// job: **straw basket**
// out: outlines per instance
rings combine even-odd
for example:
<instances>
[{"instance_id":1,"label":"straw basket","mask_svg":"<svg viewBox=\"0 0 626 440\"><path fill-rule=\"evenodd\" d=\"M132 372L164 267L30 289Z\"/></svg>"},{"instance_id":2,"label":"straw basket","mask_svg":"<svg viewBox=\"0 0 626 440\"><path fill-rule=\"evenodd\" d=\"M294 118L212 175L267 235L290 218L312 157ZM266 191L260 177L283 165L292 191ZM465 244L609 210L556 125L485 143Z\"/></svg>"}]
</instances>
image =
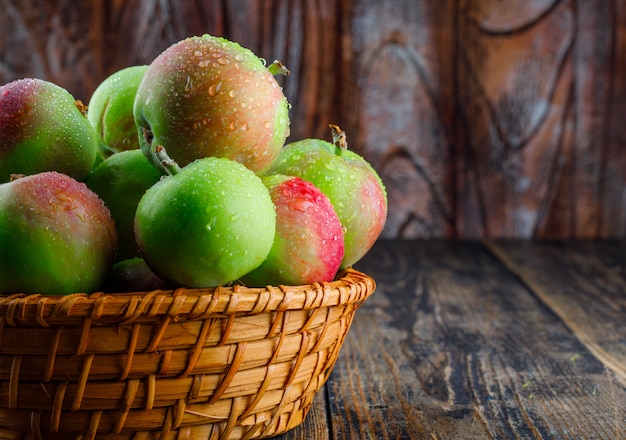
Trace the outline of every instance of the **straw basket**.
<instances>
[{"instance_id":1,"label":"straw basket","mask_svg":"<svg viewBox=\"0 0 626 440\"><path fill-rule=\"evenodd\" d=\"M16 295L0 298L0 438L19 439L247 439L268 437L282 433L300 424L311 406L314 394L327 380L349 328L355 311L375 289L374 280L359 271L347 269L333 282L299 286L248 288L242 286L112 294L77 294L66 296Z\"/></svg>"}]
</instances>

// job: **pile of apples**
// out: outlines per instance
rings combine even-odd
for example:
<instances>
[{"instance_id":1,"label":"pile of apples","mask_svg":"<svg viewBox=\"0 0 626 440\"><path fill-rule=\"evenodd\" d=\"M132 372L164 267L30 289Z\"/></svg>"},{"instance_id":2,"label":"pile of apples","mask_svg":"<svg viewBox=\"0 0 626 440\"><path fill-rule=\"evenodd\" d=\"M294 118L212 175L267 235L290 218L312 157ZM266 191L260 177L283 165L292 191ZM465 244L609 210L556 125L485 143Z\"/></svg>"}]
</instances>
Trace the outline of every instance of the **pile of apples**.
<instances>
[{"instance_id":1,"label":"pile of apples","mask_svg":"<svg viewBox=\"0 0 626 440\"><path fill-rule=\"evenodd\" d=\"M307 284L332 280L340 269L350 267L364 256L381 233L387 216L387 197L383 183L370 164L347 147L345 134L336 126L331 126L332 140L306 139L285 144L290 132L289 104L274 75L289 73L278 61L267 66L264 60L235 42L207 34L181 40L165 50L149 64L124 68L104 80L94 92L86 107L58 85L39 79L25 78L0 86L0 294L26 293L56 295L98 291L138 291L177 287L201 288L237 283L250 286Z\"/></svg>"}]
</instances>

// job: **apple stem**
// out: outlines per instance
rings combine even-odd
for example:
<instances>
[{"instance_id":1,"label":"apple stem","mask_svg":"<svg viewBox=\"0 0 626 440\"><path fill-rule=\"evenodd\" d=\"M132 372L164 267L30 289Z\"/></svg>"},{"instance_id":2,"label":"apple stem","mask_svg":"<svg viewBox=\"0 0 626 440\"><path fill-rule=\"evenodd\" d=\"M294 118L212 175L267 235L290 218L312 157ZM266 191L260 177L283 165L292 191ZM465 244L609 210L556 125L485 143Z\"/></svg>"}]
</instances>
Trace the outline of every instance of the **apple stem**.
<instances>
[{"instance_id":1,"label":"apple stem","mask_svg":"<svg viewBox=\"0 0 626 440\"><path fill-rule=\"evenodd\" d=\"M75 104L78 109L83 115L83 116L87 116L87 112L88 108L81 100L75 100Z\"/></svg>"},{"instance_id":2,"label":"apple stem","mask_svg":"<svg viewBox=\"0 0 626 440\"><path fill-rule=\"evenodd\" d=\"M332 141L335 146L341 150L339 151L344 151L348 149L346 133L338 126L333 124L328 124L331 130L332 136Z\"/></svg>"},{"instance_id":3,"label":"apple stem","mask_svg":"<svg viewBox=\"0 0 626 440\"><path fill-rule=\"evenodd\" d=\"M283 75L287 76L290 74L290 70L279 61L277 60L276 60L268 66L268 68L269 72L273 75Z\"/></svg>"},{"instance_id":4,"label":"apple stem","mask_svg":"<svg viewBox=\"0 0 626 440\"><path fill-rule=\"evenodd\" d=\"M172 176L178 174L181 170L180 166L172 159L167 155L165 148L161 145L157 145L154 149L155 156L162 166L164 167L168 174Z\"/></svg>"}]
</instances>

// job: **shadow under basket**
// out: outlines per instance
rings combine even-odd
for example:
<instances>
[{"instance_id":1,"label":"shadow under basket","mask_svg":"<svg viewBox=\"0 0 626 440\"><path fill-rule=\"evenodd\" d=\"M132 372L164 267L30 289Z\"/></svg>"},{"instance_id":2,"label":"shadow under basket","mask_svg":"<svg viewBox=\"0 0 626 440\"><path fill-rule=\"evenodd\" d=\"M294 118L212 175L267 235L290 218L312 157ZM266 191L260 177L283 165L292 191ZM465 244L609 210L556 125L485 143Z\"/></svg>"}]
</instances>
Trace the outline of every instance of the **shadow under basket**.
<instances>
[{"instance_id":1,"label":"shadow under basket","mask_svg":"<svg viewBox=\"0 0 626 440\"><path fill-rule=\"evenodd\" d=\"M0 439L161 439L247 439L268 437L283 433L300 424L311 407L314 395L327 380L357 309L375 289L375 280L358 271L347 268L335 281L308 285L248 288L242 286L108 294L75 294L67 296L15 295L0 298Z\"/></svg>"}]
</instances>

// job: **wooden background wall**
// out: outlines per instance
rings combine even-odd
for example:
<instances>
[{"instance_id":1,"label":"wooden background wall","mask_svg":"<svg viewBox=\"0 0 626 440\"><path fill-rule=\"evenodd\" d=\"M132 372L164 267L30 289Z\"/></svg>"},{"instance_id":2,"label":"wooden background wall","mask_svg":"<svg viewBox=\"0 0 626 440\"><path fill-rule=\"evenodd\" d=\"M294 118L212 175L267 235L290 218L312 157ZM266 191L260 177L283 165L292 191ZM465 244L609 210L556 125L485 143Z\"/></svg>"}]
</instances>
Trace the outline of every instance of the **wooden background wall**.
<instances>
[{"instance_id":1,"label":"wooden background wall","mask_svg":"<svg viewBox=\"0 0 626 440\"><path fill-rule=\"evenodd\" d=\"M309 136L329 138L328 123L337 123L347 132L351 148L363 155L377 168L388 188L390 211L384 236L464 238L501 237L524 238L626 238L626 0L398 0L381 2L377 0L182 0L0 0L0 84L28 75L47 79L67 88L76 98L86 102L99 82L114 71L130 65L148 63L169 45L187 36L210 33L233 39L265 58L282 60L293 73L280 81L292 106L292 141Z\"/></svg>"}]
</instances>

